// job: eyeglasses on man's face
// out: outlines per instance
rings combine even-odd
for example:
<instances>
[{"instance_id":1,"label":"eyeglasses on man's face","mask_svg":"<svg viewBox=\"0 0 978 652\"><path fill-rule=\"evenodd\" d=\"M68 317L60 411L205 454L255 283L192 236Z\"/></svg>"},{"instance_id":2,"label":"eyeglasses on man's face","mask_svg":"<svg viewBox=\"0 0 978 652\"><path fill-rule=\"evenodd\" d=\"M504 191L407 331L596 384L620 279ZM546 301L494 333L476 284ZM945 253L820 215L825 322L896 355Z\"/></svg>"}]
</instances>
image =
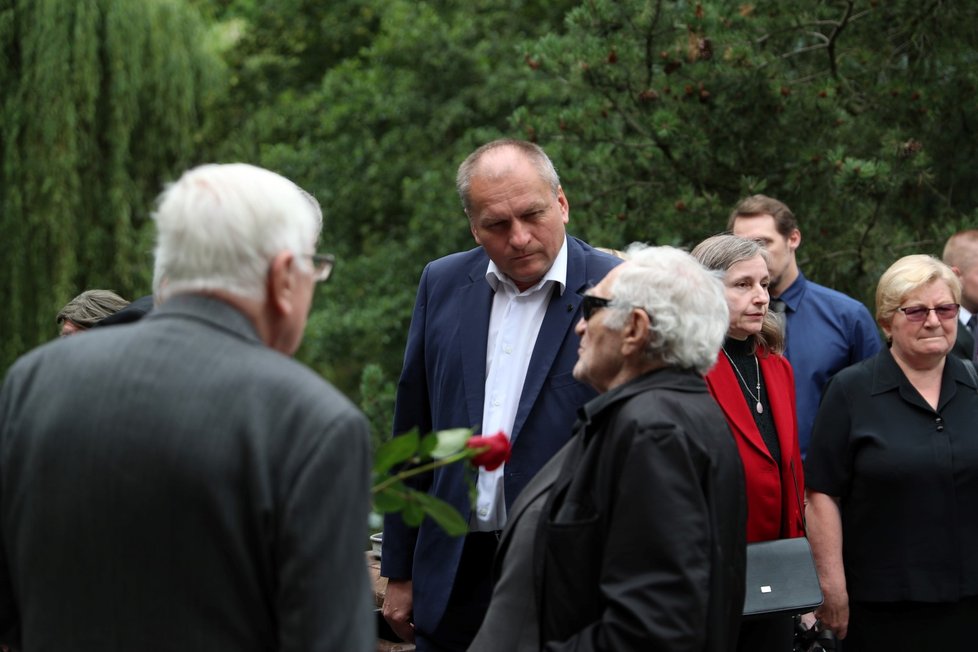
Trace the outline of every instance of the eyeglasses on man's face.
<instances>
[{"instance_id":1,"label":"eyeglasses on man's face","mask_svg":"<svg viewBox=\"0 0 978 652\"><path fill-rule=\"evenodd\" d=\"M957 317L959 310L959 304L955 303L949 303L936 306L932 308L921 306L913 306L898 309L904 313L908 321L915 322L920 322L925 321L930 311L934 311L937 316L940 320L949 320Z\"/></svg>"},{"instance_id":2,"label":"eyeglasses on man's face","mask_svg":"<svg viewBox=\"0 0 978 652\"><path fill-rule=\"evenodd\" d=\"M611 304L611 299L604 298L591 295L584 295L582 303L582 308L583 320L588 321L599 310L606 307Z\"/></svg>"},{"instance_id":3,"label":"eyeglasses on man's face","mask_svg":"<svg viewBox=\"0 0 978 652\"><path fill-rule=\"evenodd\" d=\"M313 270L313 277L315 282L320 283L325 282L330 276L335 264L335 256L328 254L311 254L306 256L312 260Z\"/></svg>"}]
</instances>

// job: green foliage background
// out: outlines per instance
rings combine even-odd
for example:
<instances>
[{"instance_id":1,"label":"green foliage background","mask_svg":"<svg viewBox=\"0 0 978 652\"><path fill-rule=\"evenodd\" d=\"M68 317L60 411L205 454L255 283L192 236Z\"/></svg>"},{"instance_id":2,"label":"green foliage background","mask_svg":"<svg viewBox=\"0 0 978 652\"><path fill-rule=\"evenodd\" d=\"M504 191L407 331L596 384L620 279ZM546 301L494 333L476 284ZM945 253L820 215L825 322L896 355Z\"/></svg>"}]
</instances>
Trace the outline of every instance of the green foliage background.
<instances>
[{"instance_id":1,"label":"green foliage background","mask_svg":"<svg viewBox=\"0 0 978 652\"><path fill-rule=\"evenodd\" d=\"M111 287L133 296L147 292L151 266L148 221L153 196L184 167L208 160L242 160L278 170L318 196L327 215L322 247L339 255L338 272L317 298L300 357L361 403L381 437L386 433L416 283L427 260L473 245L453 188L454 168L480 143L503 135L532 139L544 146L558 167L571 207L571 232L598 245L620 248L632 241L689 246L724 228L729 208L746 193L763 192L786 200L802 222L801 264L807 276L870 303L878 274L900 254L939 252L947 235L975 224L978 187L973 183L978 6L932 0L586 1L476 0L470 2L387 0L147 0L0 0L0 175L0 223L6 264L0 267L2 367L24 350L54 336L54 313L68 298L89 287Z\"/></svg>"},{"instance_id":2,"label":"green foliage background","mask_svg":"<svg viewBox=\"0 0 978 652\"><path fill-rule=\"evenodd\" d=\"M216 118L209 107L223 83L222 61L208 49L204 23L193 8L177 0L0 0L0 231L4 264L0 266L0 290L4 309L0 313L0 370L18 355L56 335L55 314L72 296L92 287L112 288L129 298L148 293L152 267L148 209L163 182L197 159L207 121Z\"/></svg>"}]
</instances>

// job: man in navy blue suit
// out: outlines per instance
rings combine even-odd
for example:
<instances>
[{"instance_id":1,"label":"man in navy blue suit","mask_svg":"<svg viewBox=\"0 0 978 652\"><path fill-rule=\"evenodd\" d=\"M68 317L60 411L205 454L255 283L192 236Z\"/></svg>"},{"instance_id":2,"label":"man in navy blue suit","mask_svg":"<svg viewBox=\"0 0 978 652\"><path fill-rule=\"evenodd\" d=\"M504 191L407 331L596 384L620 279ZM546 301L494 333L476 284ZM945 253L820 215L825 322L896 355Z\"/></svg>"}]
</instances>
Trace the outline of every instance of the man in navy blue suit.
<instances>
[{"instance_id":1,"label":"man in navy blue suit","mask_svg":"<svg viewBox=\"0 0 978 652\"><path fill-rule=\"evenodd\" d=\"M465 650L481 623L491 595L490 571L498 534L505 524L507 509L536 471L569 439L577 408L595 395L592 389L575 381L571 373L577 358L578 338L574 331L584 291L621 261L565 234L570 208L552 163L540 147L525 141L499 139L477 149L459 167L456 183L473 237L480 247L429 262L421 277L397 393L394 422L394 435L417 428L422 432L468 426L487 434L506 432L512 444L512 459L497 471L478 471L476 506L470 504L464 465L445 466L423 479L420 487L455 506L471 526L466 537L450 537L428 519L417 529L408 527L396 515L385 519L381 574L389 579L383 615L402 638L416 643L419 651Z\"/></svg>"}]
</instances>

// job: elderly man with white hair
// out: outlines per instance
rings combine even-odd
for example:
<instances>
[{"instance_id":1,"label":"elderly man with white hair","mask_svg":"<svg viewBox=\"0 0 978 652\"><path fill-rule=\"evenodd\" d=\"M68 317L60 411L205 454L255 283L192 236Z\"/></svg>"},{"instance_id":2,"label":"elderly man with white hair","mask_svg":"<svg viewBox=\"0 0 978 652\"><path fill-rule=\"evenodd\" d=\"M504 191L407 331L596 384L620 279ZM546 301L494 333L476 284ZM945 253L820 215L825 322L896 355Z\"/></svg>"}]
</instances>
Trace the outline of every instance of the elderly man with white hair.
<instances>
[{"instance_id":1,"label":"elderly man with white hair","mask_svg":"<svg viewBox=\"0 0 978 652\"><path fill-rule=\"evenodd\" d=\"M686 253L670 247L631 246L622 265L612 270L583 300L583 317L576 326L582 342L574 375L601 393L580 410L574 437L531 482L516 501L501 539L496 564L496 582L489 612L469 652L595 650L692 652L729 650L736 640L744 597L746 503L741 462L722 413L708 391L703 375L714 363L727 328L728 312L721 281Z\"/></svg>"},{"instance_id":2,"label":"elderly man with white hair","mask_svg":"<svg viewBox=\"0 0 978 652\"><path fill-rule=\"evenodd\" d=\"M369 504L369 436L365 417L333 387L290 357L300 344L315 285L329 275L333 258L315 252L323 218L317 203L291 181L257 166L205 165L188 171L162 194L157 211L156 292L160 307L128 328L94 330L84 337L61 339L23 356L8 372L0 396L0 642L22 650L256 651L367 650L374 648L369 586L362 550Z\"/></svg>"}]
</instances>

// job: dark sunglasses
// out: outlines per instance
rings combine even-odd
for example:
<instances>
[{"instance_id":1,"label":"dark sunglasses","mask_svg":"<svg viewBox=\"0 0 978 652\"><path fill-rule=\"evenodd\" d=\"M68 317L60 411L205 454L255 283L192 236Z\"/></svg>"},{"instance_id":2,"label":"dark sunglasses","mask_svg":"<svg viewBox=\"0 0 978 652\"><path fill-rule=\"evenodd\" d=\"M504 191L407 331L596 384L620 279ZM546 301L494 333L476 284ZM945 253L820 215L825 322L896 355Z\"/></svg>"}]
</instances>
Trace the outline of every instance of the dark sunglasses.
<instances>
[{"instance_id":1,"label":"dark sunglasses","mask_svg":"<svg viewBox=\"0 0 978 652\"><path fill-rule=\"evenodd\" d=\"M930 308L923 306L915 306L903 308L899 308L905 315L908 321L915 322L920 322L925 321L930 311L934 311L937 316L940 320L948 320L957 317L959 310L959 304L955 303L947 303Z\"/></svg>"},{"instance_id":2,"label":"dark sunglasses","mask_svg":"<svg viewBox=\"0 0 978 652\"><path fill-rule=\"evenodd\" d=\"M583 317L585 321L588 321L597 311L610 305L611 299L604 298L591 295L585 295L581 304Z\"/></svg>"}]
</instances>

